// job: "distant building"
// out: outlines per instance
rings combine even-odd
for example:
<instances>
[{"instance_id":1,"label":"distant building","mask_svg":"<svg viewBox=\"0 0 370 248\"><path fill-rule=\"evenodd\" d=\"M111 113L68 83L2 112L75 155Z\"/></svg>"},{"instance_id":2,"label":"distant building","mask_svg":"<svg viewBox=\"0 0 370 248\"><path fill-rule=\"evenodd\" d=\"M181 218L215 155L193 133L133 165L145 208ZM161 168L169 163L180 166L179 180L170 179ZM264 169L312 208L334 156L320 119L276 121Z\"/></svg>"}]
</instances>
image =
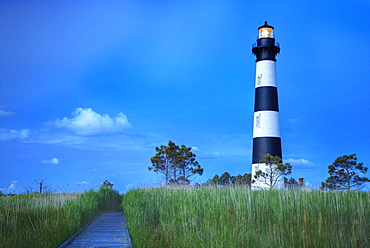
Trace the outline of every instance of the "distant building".
<instances>
[{"instance_id":1,"label":"distant building","mask_svg":"<svg viewBox=\"0 0 370 248\"><path fill-rule=\"evenodd\" d=\"M304 183L304 178L299 178L298 177L299 181L298 183L284 183L284 185L285 189L302 190L307 191L311 191L311 189L307 187Z\"/></svg>"}]
</instances>

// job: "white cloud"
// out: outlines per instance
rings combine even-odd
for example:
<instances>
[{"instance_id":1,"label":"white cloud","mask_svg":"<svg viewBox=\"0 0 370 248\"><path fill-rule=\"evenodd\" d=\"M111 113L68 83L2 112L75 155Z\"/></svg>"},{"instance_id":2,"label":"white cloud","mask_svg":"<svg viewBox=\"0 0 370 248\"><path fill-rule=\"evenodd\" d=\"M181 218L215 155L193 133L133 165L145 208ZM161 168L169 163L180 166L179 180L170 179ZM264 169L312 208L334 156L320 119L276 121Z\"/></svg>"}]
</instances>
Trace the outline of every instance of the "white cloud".
<instances>
[{"instance_id":1,"label":"white cloud","mask_svg":"<svg viewBox=\"0 0 370 248\"><path fill-rule=\"evenodd\" d=\"M90 183L86 181L82 181L80 182L76 182L77 185L81 185L81 184L85 185L90 184Z\"/></svg>"},{"instance_id":2,"label":"white cloud","mask_svg":"<svg viewBox=\"0 0 370 248\"><path fill-rule=\"evenodd\" d=\"M12 181L8 189L11 190L17 189L16 188L16 183L17 185L18 181Z\"/></svg>"},{"instance_id":3,"label":"white cloud","mask_svg":"<svg viewBox=\"0 0 370 248\"><path fill-rule=\"evenodd\" d=\"M11 193L19 193L19 189L17 184L19 181L12 180L10 184L6 189L6 187L0 188L0 192L1 191L6 194Z\"/></svg>"},{"instance_id":4,"label":"white cloud","mask_svg":"<svg viewBox=\"0 0 370 248\"><path fill-rule=\"evenodd\" d=\"M108 114L101 115L95 112L90 108L77 108L72 114L74 118L69 118L65 117L61 120L58 119L53 123L58 127L66 128L80 135L87 136L91 135L106 134L118 133L132 126L128 121L127 117L122 113L118 113L116 117L112 118Z\"/></svg>"},{"instance_id":5,"label":"white cloud","mask_svg":"<svg viewBox=\"0 0 370 248\"><path fill-rule=\"evenodd\" d=\"M50 160L43 160L42 163L49 164L59 164L59 159L57 158L53 158Z\"/></svg>"},{"instance_id":6,"label":"white cloud","mask_svg":"<svg viewBox=\"0 0 370 248\"><path fill-rule=\"evenodd\" d=\"M0 117L3 116L11 116L16 114L14 113L9 111L1 110L0 111Z\"/></svg>"},{"instance_id":7,"label":"white cloud","mask_svg":"<svg viewBox=\"0 0 370 248\"><path fill-rule=\"evenodd\" d=\"M31 131L28 129L24 129L17 131L18 130L0 129L0 140L4 140L21 139L26 139L30 137Z\"/></svg>"},{"instance_id":8,"label":"white cloud","mask_svg":"<svg viewBox=\"0 0 370 248\"><path fill-rule=\"evenodd\" d=\"M195 155L196 153L197 158L201 158L205 159L221 157L221 153L219 152L210 151L206 151L202 150L197 147L192 147L192 151Z\"/></svg>"},{"instance_id":9,"label":"white cloud","mask_svg":"<svg viewBox=\"0 0 370 248\"><path fill-rule=\"evenodd\" d=\"M293 170L294 168L301 169L309 169L316 168L316 165L315 165L311 162L306 159L302 158L298 159L289 158L284 160L284 163L289 163L293 166Z\"/></svg>"}]
</instances>

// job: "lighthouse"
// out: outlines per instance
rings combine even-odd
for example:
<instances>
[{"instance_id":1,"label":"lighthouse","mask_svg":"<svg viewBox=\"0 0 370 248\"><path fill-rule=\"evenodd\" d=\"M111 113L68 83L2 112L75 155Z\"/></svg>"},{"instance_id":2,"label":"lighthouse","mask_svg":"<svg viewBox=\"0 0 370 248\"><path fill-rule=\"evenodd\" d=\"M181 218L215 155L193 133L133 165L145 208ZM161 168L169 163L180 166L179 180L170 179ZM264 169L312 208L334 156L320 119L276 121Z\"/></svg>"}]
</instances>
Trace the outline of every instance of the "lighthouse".
<instances>
[{"instance_id":1,"label":"lighthouse","mask_svg":"<svg viewBox=\"0 0 370 248\"><path fill-rule=\"evenodd\" d=\"M265 154L269 153L270 155L282 157L281 141L280 134L279 117L278 96L276 74L276 56L280 51L279 43L275 42L274 32L274 28L266 23L258 28L258 37L257 41L252 48L252 52L256 57L255 93L254 111L253 132L252 172L252 179L256 172L260 170L264 172L266 168L265 164L259 162ZM262 182L257 180L251 186L260 188L264 188L267 186Z\"/></svg>"}]
</instances>

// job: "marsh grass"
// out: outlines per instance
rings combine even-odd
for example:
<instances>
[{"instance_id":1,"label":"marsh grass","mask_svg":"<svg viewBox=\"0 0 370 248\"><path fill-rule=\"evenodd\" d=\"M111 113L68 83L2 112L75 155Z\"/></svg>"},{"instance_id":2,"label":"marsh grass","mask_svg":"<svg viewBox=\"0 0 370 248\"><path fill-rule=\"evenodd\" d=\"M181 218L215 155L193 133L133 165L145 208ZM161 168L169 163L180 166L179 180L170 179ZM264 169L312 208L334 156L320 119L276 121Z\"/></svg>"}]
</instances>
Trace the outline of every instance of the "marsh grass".
<instances>
[{"instance_id":1,"label":"marsh grass","mask_svg":"<svg viewBox=\"0 0 370 248\"><path fill-rule=\"evenodd\" d=\"M79 194L75 193L69 194L42 194L20 195L0 198L0 247L57 247L61 244L92 219L102 210L117 210L121 202L121 197L118 192L110 189L101 189L98 191L90 191Z\"/></svg>"},{"instance_id":2,"label":"marsh grass","mask_svg":"<svg viewBox=\"0 0 370 248\"><path fill-rule=\"evenodd\" d=\"M309 192L288 190L254 191L243 188L152 188L132 190L126 193L122 204L125 217L134 247L370 247L370 194L362 192L325 192L315 191Z\"/></svg>"}]
</instances>

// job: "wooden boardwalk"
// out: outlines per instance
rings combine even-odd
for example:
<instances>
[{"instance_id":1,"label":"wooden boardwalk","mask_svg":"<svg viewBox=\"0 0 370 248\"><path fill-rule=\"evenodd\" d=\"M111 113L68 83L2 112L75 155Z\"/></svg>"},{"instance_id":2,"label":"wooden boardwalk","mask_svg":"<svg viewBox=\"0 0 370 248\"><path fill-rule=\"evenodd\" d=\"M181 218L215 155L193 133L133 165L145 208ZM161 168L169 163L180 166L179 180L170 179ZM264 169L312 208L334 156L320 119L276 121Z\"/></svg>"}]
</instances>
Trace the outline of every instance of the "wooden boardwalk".
<instances>
[{"instance_id":1,"label":"wooden boardwalk","mask_svg":"<svg viewBox=\"0 0 370 248\"><path fill-rule=\"evenodd\" d=\"M83 229L59 247L59 248L66 247L70 248L83 247L123 247L132 248L131 242L126 224L124 220L122 212L103 212Z\"/></svg>"}]
</instances>

